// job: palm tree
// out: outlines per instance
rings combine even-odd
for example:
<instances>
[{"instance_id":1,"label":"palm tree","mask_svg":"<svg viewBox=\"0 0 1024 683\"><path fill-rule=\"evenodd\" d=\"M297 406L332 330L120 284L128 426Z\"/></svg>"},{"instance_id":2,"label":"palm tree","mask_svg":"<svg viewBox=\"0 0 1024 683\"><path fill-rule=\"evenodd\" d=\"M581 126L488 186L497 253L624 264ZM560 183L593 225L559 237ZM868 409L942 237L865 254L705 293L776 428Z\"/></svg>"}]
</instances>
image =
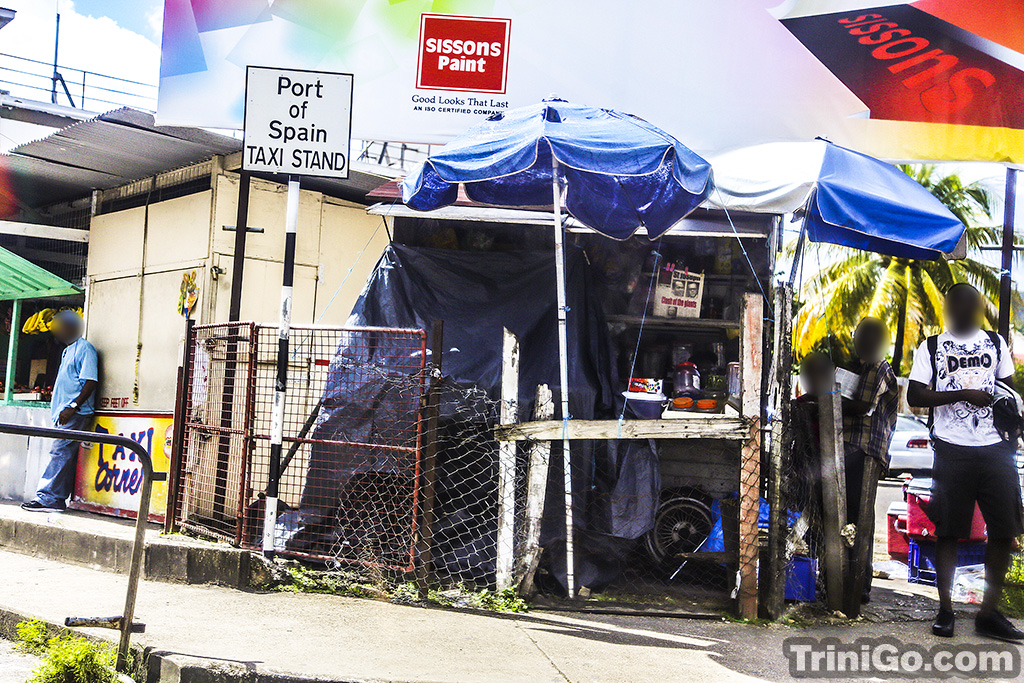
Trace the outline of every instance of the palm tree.
<instances>
[{"instance_id":1,"label":"palm tree","mask_svg":"<svg viewBox=\"0 0 1024 683\"><path fill-rule=\"evenodd\" d=\"M993 330L997 325L1000 276L999 268L973 259L928 261L900 258L852 249L829 246L832 262L814 274L804 285L801 292L802 304L798 313L794 333L795 346L799 357L824 343L842 357L850 352L850 333L862 317L870 315L882 319L894 333L893 369L900 375L904 357L911 354L926 336L940 330L943 320L943 293L955 282L967 282L978 288L985 297L985 317ZM1001 243L1001 228L978 224L991 217L991 198L986 189L975 183L965 185L957 175L938 176L933 165L900 165L901 169L916 180L947 206L967 226L966 237L968 253L976 253L980 247ZM1024 306L1019 293L1014 292L1013 308L1019 312Z\"/></svg>"}]
</instances>

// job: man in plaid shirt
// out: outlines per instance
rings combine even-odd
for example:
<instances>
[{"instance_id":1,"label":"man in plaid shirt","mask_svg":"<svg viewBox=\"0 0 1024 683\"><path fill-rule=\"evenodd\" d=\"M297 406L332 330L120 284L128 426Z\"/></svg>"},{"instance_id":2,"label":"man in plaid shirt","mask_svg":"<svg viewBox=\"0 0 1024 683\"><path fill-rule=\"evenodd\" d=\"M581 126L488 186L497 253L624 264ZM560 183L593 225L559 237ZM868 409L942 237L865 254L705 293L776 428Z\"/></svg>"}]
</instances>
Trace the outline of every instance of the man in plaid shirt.
<instances>
[{"instance_id":1,"label":"man in plaid shirt","mask_svg":"<svg viewBox=\"0 0 1024 683\"><path fill-rule=\"evenodd\" d=\"M882 463L884 472L888 465L889 449L895 428L899 403L898 385L892 368L882 355L888 343L888 332L883 322L877 318L866 317L859 323L854 335L855 362L850 369L860 376L854 397L843 397L843 427L847 500L847 523L856 523L859 514L866 458L875 458ZM869 564L865 579L862 601L869 601L872 571ZM873 538L873 529L868 529L869 538Z\"/></svg>"}]
</instances>

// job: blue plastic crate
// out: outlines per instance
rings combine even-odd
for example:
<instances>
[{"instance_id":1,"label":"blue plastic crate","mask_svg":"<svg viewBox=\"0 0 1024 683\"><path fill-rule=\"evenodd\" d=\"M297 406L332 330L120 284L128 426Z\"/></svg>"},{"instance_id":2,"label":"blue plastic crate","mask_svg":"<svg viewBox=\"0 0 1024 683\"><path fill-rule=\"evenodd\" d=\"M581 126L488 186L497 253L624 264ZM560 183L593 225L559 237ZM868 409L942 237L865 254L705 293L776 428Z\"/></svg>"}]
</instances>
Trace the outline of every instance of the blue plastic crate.
<instances>
[{"instance_id":1,"label":"blue plastic crate","mask_svg":"<svg viewBox=\"0 0 1024 683\"><path fill-rule=\"evenodd\" d=\"M909 554L908 558L909 572L908 581L913 583L936 586L936 572L934 564L935 556L935 545L927 542L920 543L912 538L909 542ZM962 542L958 544L957 566L970 566L984 563L986 547L986 542Z\"/></svg>"},{"instance_id":2,"label":"blue plastic crate","mask_svg":"<svg viewBox=\"0 0 1024 683\"><path fill-rule=\"evenodd\" d=\"M801 601L815 601L816 594L817 560L812 558L797 556L792 558L792 562L787 570L784 596L786 600Z\"/></svg>"}]
</instances>

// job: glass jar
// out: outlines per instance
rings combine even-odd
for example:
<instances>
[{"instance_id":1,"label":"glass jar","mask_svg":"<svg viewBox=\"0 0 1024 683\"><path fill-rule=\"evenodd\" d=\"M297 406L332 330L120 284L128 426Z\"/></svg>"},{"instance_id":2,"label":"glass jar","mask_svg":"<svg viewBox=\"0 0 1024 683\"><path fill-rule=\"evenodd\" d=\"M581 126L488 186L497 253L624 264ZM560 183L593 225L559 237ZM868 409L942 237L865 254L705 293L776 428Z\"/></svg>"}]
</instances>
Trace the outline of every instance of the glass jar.
<instances>
[{"instance_id":1,"label":"glass jar","mask_svg":"<svg viewBox=\"0 0 1024 683\"><path fill-rule=\"evenodd\" d=\"M673 397L688 397L695 398L701 396L701 390L700 375L695 365L690 362L683 362L676 365L673 375Z\"/></svg>"}]
</instances>

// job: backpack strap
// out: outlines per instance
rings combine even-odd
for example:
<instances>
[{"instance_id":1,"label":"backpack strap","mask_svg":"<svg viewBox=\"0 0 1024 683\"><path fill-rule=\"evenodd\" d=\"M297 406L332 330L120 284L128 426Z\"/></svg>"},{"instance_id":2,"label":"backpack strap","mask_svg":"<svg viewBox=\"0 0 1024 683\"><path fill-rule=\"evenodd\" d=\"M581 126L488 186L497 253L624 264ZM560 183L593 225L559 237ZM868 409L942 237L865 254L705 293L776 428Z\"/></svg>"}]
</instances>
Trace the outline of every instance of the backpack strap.
<instances>
[{"instance_id":1,"label":"backpack strap","mask_svg":"<svg viewBox=\"0 0 1024 683\"><path fill-rule=\"evenodd\" d=\"M931 366L932 376L930 387L933 391L937 389L937 361L938 335L933 335L926 338L926 346L928 353ZM929 407L927 425L931 431L934 423L934 407Z\"/></svg>"},{"instance_id":2,"label":"backpack strap","mask_svg":"<svg viewBox=\"0 0 1024 683\"><path fill-rule=\"evenodd\" d=\"M997 368L1001 361L1001 341L1002 339L996 331L986 330L986 333L995 347L996 351Z\"/></svg>"}]
</instances>

